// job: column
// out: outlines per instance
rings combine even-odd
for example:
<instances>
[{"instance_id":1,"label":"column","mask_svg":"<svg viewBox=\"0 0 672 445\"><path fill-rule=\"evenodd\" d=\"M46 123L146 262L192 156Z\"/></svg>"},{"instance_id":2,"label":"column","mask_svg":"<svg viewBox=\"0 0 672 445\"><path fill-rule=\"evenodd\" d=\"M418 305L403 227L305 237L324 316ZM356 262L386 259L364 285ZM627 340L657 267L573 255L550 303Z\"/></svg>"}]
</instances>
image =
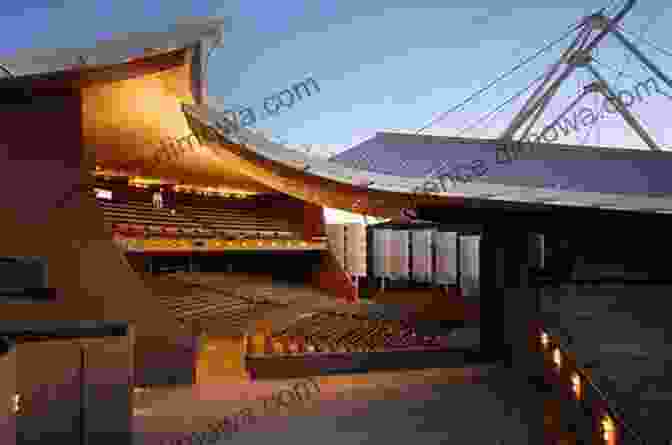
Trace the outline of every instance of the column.
<instances>
[{"instance_id":1,"label":"column","mask_svg":"<svg viewBox=\"0 0 672 445\"><path fill-rule=\"evenodd\" d=\"M513 229L508 229L513 225L499 222L501 226L486 226L480 242L480 276L481 346L485 353L491 358L504 360L503 377L509 386L517 392L521 406L529 420L528 443L548 443L544 430L544 401L548 396L545 392L539 391L531 383L541 382L544 374L544 358L531 350L530 343L532 336L531 322L538 318L535 289L531 286L529 268L534 267L537 259L534 238L531 234Z\"/></svg>"},{"instance_id":2,"label":"column","mask_svg":"<svg viewBox=\"0 0 672 445\"><path fill-rule=\"evenodd\" d=\"M537 238L533 234L491 226L486 228L480 241L481 335L482 349L494 358L506 359L508 365L530 375L538 375L535 363L528 360L532 355L527 352L530 334L529 323L539 318L538 310L537 293L531 283L530 268L537 267L540 260Z\"/></svg>"}]
</instances>

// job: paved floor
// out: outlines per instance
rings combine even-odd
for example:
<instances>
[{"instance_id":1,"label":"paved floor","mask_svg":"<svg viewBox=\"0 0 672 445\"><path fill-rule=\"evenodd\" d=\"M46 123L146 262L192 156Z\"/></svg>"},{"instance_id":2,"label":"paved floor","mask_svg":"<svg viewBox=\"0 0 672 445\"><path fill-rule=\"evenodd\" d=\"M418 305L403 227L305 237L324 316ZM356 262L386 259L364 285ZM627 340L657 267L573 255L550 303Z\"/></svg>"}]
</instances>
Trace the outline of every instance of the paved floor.
<instances>
[{"instance_id":1,"label":"paved floor","mask_svg":"<svg viewBox=\"0 0 672 445\"><path fill-rule=\"evenodd\" d=\"M297 402L286 408L265 409L260 399L290 387L290 380L248 382L232 379L216 384L153 392L137 408L146 410L135 417L135 445L170 443L185 433L205 430L208 424L247 407L252 408L257 419L254 424L244 426L230 437L220 439L216 444L224 444L228 439L240 443L265 443L270 439L287 443L318 442L322 444L379 443L386 441L431 444L465 444L484 445L537 443L529 439L528 424L541 425L541 419L529 420L538 413L524 407L534 405L523 401L536 396L531 390L504 377L501 370L491 367L371 373L362 375L317 377L321 392L308 402Z\"/></svg>"}]
</instances>

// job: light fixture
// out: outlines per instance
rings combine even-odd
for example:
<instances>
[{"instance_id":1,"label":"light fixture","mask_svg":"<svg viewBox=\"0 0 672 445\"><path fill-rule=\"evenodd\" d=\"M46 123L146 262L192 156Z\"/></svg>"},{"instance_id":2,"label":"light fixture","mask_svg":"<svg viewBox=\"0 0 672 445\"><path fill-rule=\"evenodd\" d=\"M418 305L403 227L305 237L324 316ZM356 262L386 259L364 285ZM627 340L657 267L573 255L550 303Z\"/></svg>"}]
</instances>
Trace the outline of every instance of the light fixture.
<instances>
[{"instance_id":1,"label":"light fixture","mask_svg":"<svg viewBox=\"0 0 672 445\"><path fill-rule=\"evenodd\" d=\"M12 413L14 414L18 414L21 410L21 395L17 393L12 396Z\"/></svg>"},{"instance_id":2,"label":"light fixture","mask_svg":"<svg viewBox=\"0 0 672 445\"><path fill-rule=\"evenodd\" d=\"M604 442L610 445L615 444L615 425L613 421L610 416L606 415L601 419L601 424Z\"/></svg>"},{"instance_id":3,"label":"light fixture","mask_svg":"<svg viewBox=\"0 0 672 445\"><path fill-rule=\"evenodd\" d=\"M562 363L562 359L561 352L559 348L555 348L553 352L553 360L557 367L558 368L560 368Z\"/></svg>"},{"instance_id":4,"label":"light fixture","mask_svg":"<svg viewBox=\"0 0 672 445\"><path fill-rule=\"evenodd\" d=\"M577 398L578 399L582 398L581 397L581 379L579 375L577 373L573 373L571 378L573 391Z\"/></svg>"},{"instance_id":5,"label":"light fixture","mask_svg":"<svg viewBox=\"0 0 672 445\"><path fill-rule=\"evenodd\" d=\"M548 335L546 332L542 332L541 335L541 343L545 350L547 348L550 342L550 340Z\"/></svg>"}]
</instances>

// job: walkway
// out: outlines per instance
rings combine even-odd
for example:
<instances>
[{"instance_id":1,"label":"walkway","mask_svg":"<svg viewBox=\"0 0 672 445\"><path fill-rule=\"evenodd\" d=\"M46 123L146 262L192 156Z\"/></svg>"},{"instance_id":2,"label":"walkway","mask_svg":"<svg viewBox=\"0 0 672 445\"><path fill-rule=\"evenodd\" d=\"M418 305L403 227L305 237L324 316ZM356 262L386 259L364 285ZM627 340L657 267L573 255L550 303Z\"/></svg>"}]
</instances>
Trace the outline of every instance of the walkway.
<instances>
[{"instance_id":1,"label":"walkway","mask_svg":"<svg viewBox=\"0 0 672 445\"><path fill-rule=\"evenodd\" d=\"M292 380L249 382L231 379L218 384L167 391L162 394L153 394L158 400L145 402L145 412L135 417L135 445L159 445L163 439L180 437L180 432L204 430L207 424L250 406L258 418L255 424L244 426L230 438L238 443L266 443L270 440L288 443L348 444L353 443L398 443L495 445L501 443L521 445L535 442L528 440L528 423L542 424L541 414L531 401L536 401L534 392L503 377L503 370L490 367L371 373L362 375L317 377L322 391L309 402L296 402L288 408L264 410L262 402L254 399L267 396L290 387ZM227 439L223 438L216 443L224 444Z\"/></svg>"}]
</instances>

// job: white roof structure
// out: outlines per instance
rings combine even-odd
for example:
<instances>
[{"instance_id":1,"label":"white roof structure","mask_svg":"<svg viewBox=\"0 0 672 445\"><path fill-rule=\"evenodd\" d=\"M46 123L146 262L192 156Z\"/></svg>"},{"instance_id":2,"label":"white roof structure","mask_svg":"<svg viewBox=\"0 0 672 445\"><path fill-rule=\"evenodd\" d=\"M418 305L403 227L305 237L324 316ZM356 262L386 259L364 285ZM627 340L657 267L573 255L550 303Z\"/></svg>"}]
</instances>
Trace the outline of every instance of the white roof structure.
<instances>
[{"instance_id":1,"label":"white roof structure","mask_svg":"<svg viewBox=\"0 0 672 445\"><path fill-rule=\"evenodd\" d=\"M110 39L94 42L89 46L78 48L56 49L32 49L22 50L13 56L8 57L0 56L0 64L12 73L16 77L35 74L49 73L67 70L83 66L98 66L115 65L145 54L149 48L159 53L182 48L193 47L200 43L205 53L214 46L221 46L223 29L227 23L227 19L215 17L210 18L186 19L168 27L164 32L137 32L118 34Z\"/></svg>"},{"instance_id":2,"label":"white roof structure","mask_svg":"<svg viewBox=\"0 0 672 445\"><path fill-rule=\"evenodd\" d=\"M547 204L662 213L672 213L672 193L643 193L639 190L628 191L628 180L638 179L646 185L653 184L653 177L647 184L646 175L655 173L658 180L661 175L660 169L669 162L672 166L672 153L663 152L621 151L607 151L603 152L587 149L561 150L539 144L548 159L534 160L549 172L542 171L538 174L571 174L571 165L591 163L603 168L595 171L593 180L596 184L618 182L619 178L606 179L603 174L619 163L617 172L624 175L626 164L632 164L629 177L620 179L625 182L623 191L602 190L599 186L596 191L578 188L560 189L531 181L522 174L533 161L522 159L513 162L512 167L495 165L495 141L471 140L458 140L435 138L433 150L440 150L446 158L456 154L455 146L464 145L469 156L458 156L460 161L483 158L488 159L492 174L469 183L459 183L448 191L431 193L440 196ZM309 156L287 148L245 128L240 128L235 131L224 131L222 126L231 121L229 115L204 106L183 105L183 110L211 128L219 129L220 133L233 142L243 144L246 148L265 158L281 163L310 175L318 176L360 188L363 177L369 180L368 190L408 193L426 181L425 177L396 175L373 171L333 160L326 160ZM422 144L422 137L412 138L394 135L384 135L393 138L410 139L415 145ZM562 172L553 172L556 163L563 168ZM647 166L639 166L636 161L648 161ZM417 154L419 150L409 150Z\"/></svg>"}]
</instances>

